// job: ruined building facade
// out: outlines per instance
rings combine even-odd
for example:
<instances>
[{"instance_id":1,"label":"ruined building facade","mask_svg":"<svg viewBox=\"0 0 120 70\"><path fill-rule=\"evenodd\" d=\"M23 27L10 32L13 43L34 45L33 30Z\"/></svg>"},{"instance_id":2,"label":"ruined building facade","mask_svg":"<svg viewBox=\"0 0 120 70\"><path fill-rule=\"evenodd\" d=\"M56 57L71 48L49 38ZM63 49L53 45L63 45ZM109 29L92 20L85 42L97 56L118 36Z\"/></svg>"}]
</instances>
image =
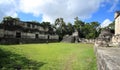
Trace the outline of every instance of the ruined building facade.
<instances>
[{"instance_id":1,"label":"ruined building facade","mask_svg":"<svg viewBox=\"0 0 120 70\"><path fill-rule=\"evenodd\" d=\"M53 42L57 42L59 38L58 35L56 35L55 31L51 31L47 28L43 28L43 27L40 23L34 22L26 22L14 19L13 17L12 20L9 20L9 18L5 18L7 19L3 19L5 20L1 22L0 27L0 44L12 44L27 43L38 43Z\"/></svg>"},{"instance_id":2,"label":"ruined building facade","mask_svg":"<svg viewBox=\"0 0 120 70\"><path fill-rule=\"evenodd\" d=\"M119 35L120 33L120 11L117 11L115 14L114 19L115 17L115 35Z\"/></svg>"},{"instance_id":3,"label":"ruined building facade","mask_svg":"<svg viewBox=\"0 0 120 70\"><path fill-rule=\"evenodd\" d=\"M120 11L117 11L115 14L114 19L115 17L115 33L113 37L112 38L112 42L114 46L119 46L120 44Z\"/></svg>"},{"instance_id":4,"label":"ruined building facade","mask_svg":"<svg viewBox=\"0 0 120 70\"><path fill-rule=\"evenodd\" d=\"M114 22L115 20L115 34L111 34L109 30L106 30L102 31L98 38L99 39L96 39L95 45L101 47L115 46L120 46L120 11L116 11L118 12L115 12L114 20L115 18Z\"/></svg>"}]
</instances>

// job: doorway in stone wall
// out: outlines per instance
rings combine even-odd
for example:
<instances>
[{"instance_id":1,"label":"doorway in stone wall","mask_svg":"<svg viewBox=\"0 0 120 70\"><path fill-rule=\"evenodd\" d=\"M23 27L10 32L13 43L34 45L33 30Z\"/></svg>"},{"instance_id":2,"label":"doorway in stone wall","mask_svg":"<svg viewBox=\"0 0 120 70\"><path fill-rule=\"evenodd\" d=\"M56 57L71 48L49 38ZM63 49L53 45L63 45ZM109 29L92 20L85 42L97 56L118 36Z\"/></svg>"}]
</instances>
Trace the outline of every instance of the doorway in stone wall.
<instances>
[{"instance_id":1,"label":"doorway in stone wall","mask_svg":"<svg viewBox=\"0 0 120 70\"><path fill-rule=\"evenodd\" d=\"M35 38L39 38L39 35L37 34L35 34Z\"/></svg>"},{"instance_id":2,"label":"doorway in stone wall","mask_svg":"<svg viewBox=\"0 0 120 70\"><path fill-rule=\"evenodd\" d=\"M21 38L21 32L16 32L16 38Z\"/></svg>"}]
</instances>

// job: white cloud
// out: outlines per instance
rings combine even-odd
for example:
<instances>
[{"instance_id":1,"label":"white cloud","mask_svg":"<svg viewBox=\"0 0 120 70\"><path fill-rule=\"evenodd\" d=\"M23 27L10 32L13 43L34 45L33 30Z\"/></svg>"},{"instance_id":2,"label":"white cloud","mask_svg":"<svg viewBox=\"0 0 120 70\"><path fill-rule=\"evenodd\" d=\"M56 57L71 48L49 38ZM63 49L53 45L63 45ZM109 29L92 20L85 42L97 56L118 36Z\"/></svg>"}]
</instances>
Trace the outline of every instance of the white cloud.
<instances>
[{"instance_id":1,"label":"white cloud","mask_svg":"<svg viewBox=\"0 0 120 70\"><path fill-rule=\"evenodd\" d=\"M8 16L17 17L17 9L18 11L17 6L17 1L13 0L0 0L0 19L1 21L4 16Z\"/></svg>"},{"instance_id":2,"label":"white cloud","mask_svg":"<svg viewBox=\"0 0 120 70\"><path fill-rule=\"evenodd\" d=\"M21 11L27 13L31 13L35 16L39 16L41 13L43 16L43 21L52 21L59 17L63 17L66 21L70 21L72 19L77 16L82 19L85 19L91 17L93 13L97 11L99 7L103 0L89 0L91 1L85 0L43 0L45 1L41 0L35 0L37 1L31 0L21 0L20 3L20 7Z\"/></svg>"},{"instance_id":3,"label":"white cloud","mask_svg":"<svg viewBox=\"0 0 120 70\"><path fill-rule=\"evenodd\" d=\"M65 19L65 21L73 21L71 20L77 16L81 19L86 19L91 17L93 13L97 11L102 3L104 2L108 2L110 0L0 0L0 13L2 13L2 15L0 15L0 19L4 17L2 16L14 16L16 17L18 12L27 13L27 14L30 13L34 15L36 17L38 17L42 15L43 19L43 21L49 21L53 22L56 18L61 17Z\"/></svg>"},{"instance_id":4,"label":"white cloud","mask_svg":"<svg viewBox=\"0 0 120 70\"><path fill-rule=\"evenodd\" d=\"M111 23L112 23L112 21L108 19L105 19L101 24L100 26L103 28L106 27Z\"/></svg>"}]
</instances>

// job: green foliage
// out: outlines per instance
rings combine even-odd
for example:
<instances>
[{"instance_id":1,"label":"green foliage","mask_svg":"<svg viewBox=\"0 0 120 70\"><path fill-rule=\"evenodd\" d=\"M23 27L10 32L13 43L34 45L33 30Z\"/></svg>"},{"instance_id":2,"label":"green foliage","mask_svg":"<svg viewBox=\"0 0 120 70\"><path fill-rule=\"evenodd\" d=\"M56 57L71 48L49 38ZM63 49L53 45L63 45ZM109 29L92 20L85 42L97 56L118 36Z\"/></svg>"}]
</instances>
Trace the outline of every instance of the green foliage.
<instances>
[{"instance_id":1,"label":"green foliage","mask_svg":"<svg viewBox=\"0 0 120 70\"><path fill-rule=\"evenodd\" d=\"M15 45L0 45L0 70L18 70L18 68L21 68L21 70L66 70L64 69L71 70L97 70L96 67L96 60L92 44L82 44L66 43L51 43L47 44L31 44Z\"/></svg>"},{"instance_id":2,"label":"green foliage","mask_svg":"<svg viewBox=\"0 0 120 70\"><path fill-rule=\"evenodd\" d=\"M57 29L57 34L59 35L60 39L61 41L63 37L65 34L66 36L66 25L63 19L64 18L57 18L55 21L55 25Z\"/></svg>"},{"instance_id":3,"label":"green foliage","mask_svg":"<svg viewBox=\"0 0 120 70\"><path fill-rule=\"evenodd\" d=\"M97 28L99 25L99 23L97 22L86 23L81 21L81 20L78 19L78 17L75 18L74 27L77 31L78 29L80 39L81 38L85 38L89 39L92 38L96 38L98 36L99 32L97 32Z\"/></svg>"},{"instance_id":4,"label":"green foliage","mask_svg":"<svg viewBox=\"0 0 120 70\"><path fill-rule=\"evenodd\" d=\"M41 24L44 29L50 28L51 26L50 22L42 22Z\"/></svg>"},{"instance_id":5,"label":"green foliage","mask_svg":"<svg viewBox=\"0 0 120 70\"><path fill-rule=\"evenodd\" d=\"M89 39L93 38L92 39L96 38L99 34L99 32L97 32L97 28L99 25L99 23L97 22L92 22L88 24L85 24L85 29L86 33L84 33L85 38Z\"/></svg>"},{"instance_id":6,"label":"green foliage","mask_svg":"<svg viewBox=\"0 0 120 70\"><path fill-rule=\"evenodd\" d=\"M112 22L112 23L107 26L111 31L113 34L115 30L115 21Z\"/></svg>"},{"instance_id":7,"label":"green foliage","mask_svg":"<svg viewBox=\"0 0 120 70\"><path fill-rule=\"evenodd\" d=\"M13 25L14 22L19 21L21 20L18 18L14 18L10 16L6 16L5 18L4 16L2 23L9 25Z\"/></svg>"},{"instance_id":8,"label":"green foliage","mask_svg":"<svg viewBox=\"0 0 120 70\"><path fill-rule=\"evenodd\" d=\"M84 22L82 22L82 21L77 18L79 17L76 17L74 22L74 26L77 31L78 29L78 31L82 29L82 26L84 26Z\"/></svg>"},{"instance_id":9,"label":"green foliage","mask_svg":"<svg viewBox=\"0 0 120 70\"><path fill-rule=\"evenodd\" d=\"M70 35L72 35L72 34L74 31L74 26L70 23L68 23L67 26L66 33Z\"/></svg>"},{"instance_id":10,"label":"green foliage","mask_svg":"<svg viewBox=\"0 0 120 70\"><path fill-rule=\"evenodd\" d=\"M55 20L55 24L57 31L58 36L59 35L61 41L64 35L69 35L67 34L71 35L72 35L72 34L76 29L78 31L80 39L81 38L88 38L86 39L94 38L98 37L99 33L97 30L97 28L99 25L99 23L97 22L86 23L78 19L80 18L76 17L74 23L74 25L73 25L70 23L69 23L66 25L63 19L64 18L58 18Z\"/></svg>"},{"instance_id":11,"label":"green foliage","mask_svg":"<svg viewBox=\"0 0 120 70\"><path fill-rule=\"evenodd\" d=\"M46 31L50 34L53 34L54 32L54 27L51 23L50 25L50 22L42 22L41 25L44 29L48 29L48 31Z\"/></svg>"}]
</instances>

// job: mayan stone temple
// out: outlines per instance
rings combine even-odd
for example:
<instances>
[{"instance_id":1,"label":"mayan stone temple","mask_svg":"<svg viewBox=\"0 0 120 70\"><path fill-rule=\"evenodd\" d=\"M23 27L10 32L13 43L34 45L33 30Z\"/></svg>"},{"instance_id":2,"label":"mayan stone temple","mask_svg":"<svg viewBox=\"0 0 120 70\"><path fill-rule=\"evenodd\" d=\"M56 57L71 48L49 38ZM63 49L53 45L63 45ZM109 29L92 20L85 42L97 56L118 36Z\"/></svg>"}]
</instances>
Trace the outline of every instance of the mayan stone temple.
<instances>
[{"instance_id":1,"label":"mayan stone temple","mask_svg":"<svg viewBox=\"0 0 120 70\"><path fill-rule=\"evenodd\" d=\"M115 34L112 33L111 34L110 29L106 29L102 31L101 32L99 36L96 40L95 45L101 47L105 47L114 46L118 46L119 48L120 44L120 11L116 11L118 12L115 12L115 18L114 16L115 24Z\"/></svg>"},{"instance_id":2,"label":"mayan stone temple","mask_svg":"<svg viewBox=\"0 0 120 70\"><path fill-rule=\"evenodd\" d=\"M54 32L56 31L52 31L50 32L48 28L43 28L41 24L37 22L27 22L18 20L15 18L10 17L8 18L4 18L1 24L0 25L0 44L12 44L27 43L39 43L54 42L58 42L59 36Z\"/></svg>"},{"instance_id":3,"label":"mayan stone temple","mask_svg":"<svg viewBox=\"0 0 120 70\"><path fill-rule=\"evenodd\" d=\"M101 32L101 33L95 43L95 51L97 58L97 60L98 70L120 70L120 11L116 11L118 12L115 12L115 18L114 16L115 20L115 34L111 34L109 30L107 29Z\"/></svg>"}]
</instances>

